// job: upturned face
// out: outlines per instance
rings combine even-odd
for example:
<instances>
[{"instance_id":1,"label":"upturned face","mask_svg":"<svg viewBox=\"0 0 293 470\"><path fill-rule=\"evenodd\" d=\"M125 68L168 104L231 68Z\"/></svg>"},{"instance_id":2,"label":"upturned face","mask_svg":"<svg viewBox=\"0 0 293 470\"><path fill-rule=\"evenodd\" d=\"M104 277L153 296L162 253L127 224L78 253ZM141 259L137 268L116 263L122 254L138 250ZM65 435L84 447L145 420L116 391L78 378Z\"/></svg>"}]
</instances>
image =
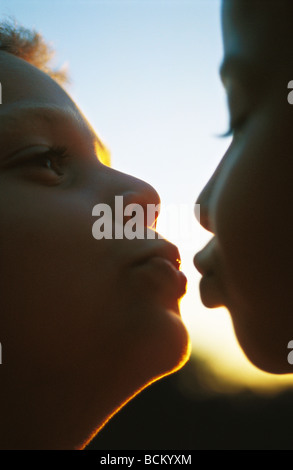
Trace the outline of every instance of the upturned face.
<instances>
[{"instance_id":1,"label":"upturned face","mask_svg":"<svg viewBox=\"0 0 293 470\"><path fill-rule=\"evenodd\" d=\"M212 308L225 305L230 312L238 340L245 353L254 364L267 371L275 373L292 372L292 365L288 363L288 343L293 337L292 277L293 249L291 226L293 195L292 177L293 173L293 108L288 101L288 84L293 78L292 51L290 47L292 6L285 2L264 1L223 0L222 13L224 55L221 76L227 94L232 136L231 144L215 172L201 193L197 201L201 206L202 226L213 233L211 240L205 248L195 256L195 265L203 275L200 284L201 297L205 306Z\"/></svg>"},{"instance_id":2,"label":"upturned face","mask_svg":"<svg viewBox=\"0 0 293 470\"><path fill-rule=\"evenodd\" d=\"M59 401L66 410L67 404L82 403L84 420L89 419L86 431L88 435L127 399L151 381L181 366L188 356L188 335L180 317L178 302L185 292L186 280L176 264L179 256L177 248L163 239L145 237L141 239L95 239L92 232L95 219L92 214L93 208L99 203L108 205L114 212L115 196L123 196L124 206L136 203L145 209L148 204L159 205L159 197L155 190L144 182L114 170L104 164L105 149L75 104L60 86L48 76L23 60L2 51L0 55L0 81L2 85L2 103L0 107L0 221L0 280L1 341L5 366L1 366L2 383L15 383L24 392L18 395L23 407L39 402L35 395L45 397L48 419L52 408ZM155 223L154 217L144 229L146 235ZM80 435L80 439L86 439L87 435Z\"/></svg>"}]
</instances>

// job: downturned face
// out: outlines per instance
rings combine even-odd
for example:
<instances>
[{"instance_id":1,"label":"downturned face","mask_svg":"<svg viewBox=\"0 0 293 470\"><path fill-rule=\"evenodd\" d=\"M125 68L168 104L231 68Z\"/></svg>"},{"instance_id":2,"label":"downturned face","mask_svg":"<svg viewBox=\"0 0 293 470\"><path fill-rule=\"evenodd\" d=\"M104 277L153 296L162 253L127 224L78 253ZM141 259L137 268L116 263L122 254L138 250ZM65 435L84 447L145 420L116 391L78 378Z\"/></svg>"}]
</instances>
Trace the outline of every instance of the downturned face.
<instances>
[{"instance_id":1,"label":"downturned face","mask_svg":"<svg viewBox=\"0 0 293 470\"><path fill-rule=\"evenodd\" d=\"M293 337L292 283L293 247L290 226L293 198L292 184L293 164L293 108L288 102L288 82L293 79L293 63L287 41L292 32L287 16L285 3L268 1L265 6L263 1L224 0L222 12L224 55L221 71L222 80L226 90L233 138L231 144L211 179L201 193L197 202L201 204L202 225L214 234L207 247L195 256L195 264L204 275L200 286L203 303L208 307L226 306L231 314L236 334L242 348L252 362L264 370L275 373L292 373L292 367L288 362L288 343Z\"/></svg>"}]
</instances>

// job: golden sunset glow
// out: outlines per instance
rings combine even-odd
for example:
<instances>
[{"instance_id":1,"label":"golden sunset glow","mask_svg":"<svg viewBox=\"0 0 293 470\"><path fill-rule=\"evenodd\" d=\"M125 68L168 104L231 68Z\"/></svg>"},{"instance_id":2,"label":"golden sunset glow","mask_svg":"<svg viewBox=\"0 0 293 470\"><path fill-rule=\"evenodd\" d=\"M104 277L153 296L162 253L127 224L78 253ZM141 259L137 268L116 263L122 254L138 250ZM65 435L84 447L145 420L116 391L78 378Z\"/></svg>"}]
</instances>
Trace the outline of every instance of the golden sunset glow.
<instances>
[{"instance_id":1,"label":"golden sunset glow","mask_svg":"<svg viewBox=\"0 0 293 470\"><path fill-rule=\"evenodd\" d=\"M100 427L96 429L82 445L81 449L84 449L89 443L107 424L113 417L115 415L130 402L138 395L144 390L152 384L177 371L181 369L186 363L189 359L191 354L191 341L189 340L186 345L186 349L182 355L181 361L179 361L178 365L169 371L156 377L148 382L138 390L126 400L119 405L112 414L107 417Z\"/></svg>"},{"instance_id":2,"label":"golden sunset glow","mask_svg":"<svg viewBox=\"0 0 293 470\"><path fill-rule=\"evenodd\" d=\"M95 142L96 154L99 160L106 166L111 167L111 154L109 149L97 138L97 139Z\"/></svg>"}]
</instances>

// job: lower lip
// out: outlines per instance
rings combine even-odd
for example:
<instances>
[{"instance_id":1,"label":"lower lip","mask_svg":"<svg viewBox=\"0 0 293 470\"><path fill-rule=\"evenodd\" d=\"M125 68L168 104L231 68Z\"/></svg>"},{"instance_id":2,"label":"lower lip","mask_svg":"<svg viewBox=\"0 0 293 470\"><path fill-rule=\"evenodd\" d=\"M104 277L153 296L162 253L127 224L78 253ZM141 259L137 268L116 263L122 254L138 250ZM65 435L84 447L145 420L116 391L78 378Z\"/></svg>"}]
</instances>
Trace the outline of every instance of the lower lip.
<instances>
[{"instance_id":1,"label":"lower lip","mask_svg":"<svg viewBox=\"0 0 293 470\"><path fill-rule=\"evenodd\" d=\"M204 274L200 281L199 287L202 303L208 308L215 308L219 307L224 306L223 292L215 275L211 273L207 273L209 274Z\"/></svg>"},{"instance_id":2,"label":"lower lip","mask_svg":"<svg viewBox=\"0 0 293 470\"><path fill-rule=\"evenodd\" d=\"M178 270L168 259L159 256L155 256L146 260L146 264L150 265L151 264L153 268L157 269L158 275L161 276L168 276L168 283L172 275L174 281L172 282L176 283L176 289L173 294L178 298L182 297L186 291L187 279L183 272Z\"/></svg>"}]
</instances>

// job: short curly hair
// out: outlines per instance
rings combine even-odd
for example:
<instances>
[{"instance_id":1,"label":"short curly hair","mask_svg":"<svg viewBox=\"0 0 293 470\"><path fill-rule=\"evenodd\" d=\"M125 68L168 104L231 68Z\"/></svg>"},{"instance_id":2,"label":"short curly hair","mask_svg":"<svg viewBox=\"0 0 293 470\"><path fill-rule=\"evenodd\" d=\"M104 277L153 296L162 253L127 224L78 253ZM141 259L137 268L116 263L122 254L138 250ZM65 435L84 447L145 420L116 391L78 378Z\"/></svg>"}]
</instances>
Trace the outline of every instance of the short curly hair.
<instances>
[{"instance_id":1,"label":"short curly hair","mask_svg":"<svg viewBox=\"0 0 293 470\"><path fill-rule=\"evenodd\" d=\"M52 68L49 64L55 54L55 52L51 46L44 39L41 34L33 29L30 29L20 25L13 19L0 21L0 51L5 51L23 59L46 73L47 74L61 85L68 83L69 81L66 67L59 68L58 70Z\"/></svg>"}]
</instances>

